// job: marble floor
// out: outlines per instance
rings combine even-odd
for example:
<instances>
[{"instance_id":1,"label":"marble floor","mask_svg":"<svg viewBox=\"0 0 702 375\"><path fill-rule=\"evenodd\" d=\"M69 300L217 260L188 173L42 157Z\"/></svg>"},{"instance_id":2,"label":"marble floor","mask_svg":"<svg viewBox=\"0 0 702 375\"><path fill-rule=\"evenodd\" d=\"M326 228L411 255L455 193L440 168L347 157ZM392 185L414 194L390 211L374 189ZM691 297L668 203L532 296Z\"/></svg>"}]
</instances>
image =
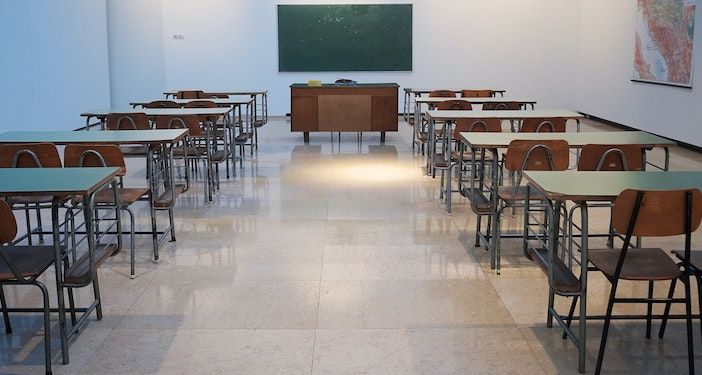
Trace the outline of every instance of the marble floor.
<instances>
[{"instance_id":1,"label":"marble floor","mask_svg":"<svg viewBox=\"0 0 702 375\"><path fill-rule=\"evenodd\" d=\"M160 263L152 263L149 238L138 238L137 279L130 280L127 250L110 259L99 272L104 306L104 319L91 321L70 346L71 363L61 366L55 319L53 333L54 374L577 374L577 349L555 329L545 328L547 288L544 273L520 254L519 241L504 240L503 273L495 276L482 249L472 247L475 220L465 199L455 195L453 215L446 214L438 197L439 181L423 174L421 157L412 154L410 126L400 122L400 132L388 134L386 144L380 144L378 134L364 134L361 145L354 134L343 134L341 143L330 141L329 133L313 134L310 144L304 145L301 134L291 134L286 120L278 117L261 129L259 153L245 161L239 176L224 180L212 203L203 203L201 181L180 199L175 210L177 241L162 246ZM657 374L687 373L685 324L672 322L665 338L644 339L644 323L616 321L611 331L604 368L606 373ZM37 374L43 371L42 323L39 315L12 315L14 334L0 336L0 374ZM603 312L609 289L604 279L592 273L588 311ZM39 293L31 287L5 288L9 305L37 306ZM702 169L702 156L679 148L673 151L672 170ZM593 372L602 323L592 322L588 334L588 372ZM130 159L128 184L144 184L143 161ZM702 370L702 346L699 322L695 322L696 365ZM623 282L622 294L645 296L646 286ZM140 227L148 227L148 211L141 205L136 209ZM606 214L593 213L592 227L606 225ZM607 130L604 125L585 122L585 131ZM89 287L79 292L79 302L89 301ZM518 224L518 218L507 217L505 226ZM51 271L42 278L52 290ZM655 291L661 296L668 286L661 283ZM556 302L563 311L569 303L562 298ZM662 244L680 247L680 238ZM643 311L636 306L616 311ZM702 245L699 230L694 245Z\"/></svg>"}]
</instances>

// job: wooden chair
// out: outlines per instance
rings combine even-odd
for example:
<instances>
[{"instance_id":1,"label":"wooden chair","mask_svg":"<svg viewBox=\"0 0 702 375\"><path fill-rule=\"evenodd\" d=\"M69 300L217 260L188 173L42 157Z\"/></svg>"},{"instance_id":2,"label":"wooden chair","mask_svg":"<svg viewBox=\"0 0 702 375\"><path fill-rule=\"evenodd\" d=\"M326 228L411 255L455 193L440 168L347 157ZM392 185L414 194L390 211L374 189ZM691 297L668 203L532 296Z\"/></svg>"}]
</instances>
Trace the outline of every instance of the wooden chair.
<instances>
[{"instance_id":1,"label":"wooden chair","mask_svg":"<svg viewBox=\"0 0 702 375\"><path fill-rule=\"evenodd\" d=\"M52 374L51 363L52 359L50 334L51 330L49 294L45 285L37 279L48 269L55 264L55 256L56 252L53 246L5 246L14 242L17 232L17 223L11 208L5 201L0 200L0 300L4 321L6 334L12 333L11 323L3 289L3 285L33 285L38 287L42 293L44 334L45 374Z\"/></svg>"},{"instance_id":2,"label":"wooden chair","mask_svg":"<svg viewBox=\"0 0 702 375\"><path fill-rule=\"evenodd\" d=\"M29 144L6 144L0 145L0 168L59 168L63 166L57 150L56 146L50 143L33 143ZM17 196L7 198L8 203L16 210L24 210L27 233L20 238L20 240L27 239L29 246L33 245L33 240L32 236L35 232L38 235L39 243L43 243L44 237L44 232L42 222L41 210L45 208L49 208L53 200L53 196ZM35 211L37 226L33 229L31 225L30 214L31 209Z\"/></svg>"},{"instance_id":3,"label":"wooden chair","mask_svg":"<svg viewBox=\"0 0 702 375\"><path fill-rule=\"evenodd\" d=\"M176 98L179 99L201 99L206 97L205 93L201 90L181 90L176 93Z\"/></svg>"},{"instance_id":4,"label":"wooden chair","mask_svg":"<svg viewBox=\"0 0 702 375\"><path fill-rule=\"evenodd\" d=\"M482 110L518 110L522 109L522 104L517 102L511 101L507 101L505 102L487 102L482 105Z\"/></svg>"},{"instance_id":5,"label":"wooden chair","mask_svg":"<svg viewBox=\"0 0 702 375\"><path fill-rule=\"evenodd\" d=\"M626 145L603 145L587 144L581 149L577 167L579 171L642 171L644 168L643 150L641 146L628 144Z\"/></svg>"},{"instance_id":6,"label":"wooden chair","mask_svg":"<svg viewBox=\"0 0 702 375\"><path fill-rule=\"evenodd\" d=\"M426 131L427 121L426 117L422 116L419 122L419 127L416 122L412 125L414 126L413 142L419 145L421 150L422 154L424 154L424 149L429 140L429 136ZM429 93L429 97L436 98L455 98L456 94L453 90L434 90ZM429 109L434 109L436 106L432 104L428 104ZM439 131L437 134L441 132Z\"/></svg>"},{"instance_id":7,"label":"wooden chair","mask_svg":"<svg viewBox=\"0 0 702 375\"><path fill-rule=\"evenodd\" d=\"M579 155L577 167L578 171L640 171L644 170L644 151L641 146L628 144L624 145L611 145L587 144L581 148ZM569 244L572 247L575 230L581 231L582 229L574 221L574 213L582 206L583 202L576 201L574 205L570 208L567 216ZM593 202L587 206L591 208L598 208L602 207L611 209L612 205L608 202ZM614 233L610 219L608 239L608 247L612 246L615 233Z\"/></svg>"},{"instance_id":8,"label":"wooden chair","mask_svg":"<svg viewBox=\"0 0 702 375\"><path fill-rule=\"evenodd\" d=\"M64 162L66 167L118 167L119 185L117 190L118 198L117 204L121 210L127 212L130 218L130 274L131 278L135 278L135 238L136 234L134 213L129 206L140 200L148 199L149 192L149 188L125 188L123 182L123 178L127 172L125 161L121 149L115 145L102 145L72 144L66 146L64 150ZM104 190L95 195L95 202L99 204L115 204L112 190Z\"/></svg>"},{"instance_id":9,"label":"wooden chair","mask_svg":"<svg viewBox=\"0 0 702 375\"><path fill-rule=\"evenodd\" d=\"M106 130L151 130L151 125L148 117L145 113L139 112L132 113L111 113L107 115L105 126ZM120 146L122 152L125 157L144 157L148 154L148 150L146 146Z\"/></svg>"},{"instance_id":10,"label":"wooden chair","mask_svg":"<svg viewBox=\"0 0 702 375\"><path fill-rule=\"evenodd\" d=\"M487 89L474 90L476 89L465 89L461 91L461 97L493 97L495 93L491 90Z\"/></svg>"},{"instance_id":11,"label":"wooden chair","mask_svg":"<svg viewBox=\"0 0 702 375\"><path fill-rule=\"evenodd\" d=\"M471 110L472 106L469 102L462 100L454 99L456 100L449 100L443 101L437 104L436 107L437 110Z\"/></svg>"},{"instance_id":12,"label":"wooden chair","mask_svg":"<svg viewBox=\"0 0 702 375\"><path fill-rule=\"evenodd\" d=\"M633 190L629 189L619 194L614 203L612 218L613 228L625 236L621 250L605 249L589 249L588 256L590 263L606 277L611 286L595 373L601 372L614 303L647 303L646 330L646 338L650 338L653 303L665 303L668 311L670 303L685 303L686 313L689 373L694 374L694 359L690 283L691 235L699 226L702 219L702 193L698 190L654 191ZM635 248L632 243L632 237L666 237L685 235L682 263L678 265L662 248ZM640 281L648 282L648 298L622 298L616 296L619 280ZM666 299L653 297L654 281L671 281L671 292ZM685 289L685 298L673 298L674 282L679 279L683 282Z\"/></svg>"},{"instance_id":13,"label":"wooden chair","mask_svg":"<svg viewBox=\"0 0 702 375\"><path fill-rule=\"evenodd\" d=\"M183 128L188 129L188 137L186 138L184 147L179 147L174 150L174 158L185 160L186 168L192 163L192 167L197 171L197 161L202 161L204 169L206 174L205 179L208 187L205 191L205 196L210 197L210 190L215 187L219 188L219 175L217 170L213 171L211 167L214 164L219 164L226 161L227 155L225 151L217 149L217 143L215 138L210 135L211 131L202 129L198 115L181 115L177 116L156 116L156 129L168 129Z\"/></svg>"},{"instance_id":14,"label":"wooden chair","mask_svg":"<svg viewBox=\"0 0 702 375\"><path fill-rule=\"evenodd\" d=\"M566 124L566 118L529 118L523 120L518 131L527 133L532 132L565 132Z\"/></svg>"},{"instance_id":15,"label":"wooden chair","mask_svg":"<svg viewBox=\"0 0 702 375\"><path fill-rule=\"evenodd\" d=\"M496 273L500 273L500 239L501 235L500 222L503 211L508 208L525 207L524 213L525 227L523 236L527 236L526 229L529 208L537 207L529 202L534 201L542 201L542 197L537 194L526 186L521 185L523 171L563 171L567 169L569 164L569 144L563 140L513 140L509 146L503 160L503 168L517 176L516 180L511 186L499 186L497 193L498 208L495 216L497 231L495 235L493 248Z\"/></svg>"},{"instance_id":16,"label":"wooden chair","mask_svg":"<svg viewBox=\"0 0 702 375\"><path fill-rule=\"evenodd\" d=\"M148 116L145 113L139 112L133 113L110 113L107 117L105 126L106 130L149 130L151 128Z\"/></svg>"},{"instance_id":17,"label":"wooden chair","mask_svg":"<svg viewBox=\"0 0 702 375\"><path fill-rule=\"evenodd\" d=\"M229 155L232 151L229 149L235 145L239 147L239 154L240 160L243 160L244 154L244 147L249 139L250 133L244 131L242 123L237 126L232 124L228 124L223 116L216 116L200 115L200 121L205 124L212 124L211 135L220 140L223 146L225 155ZM220 106L212 101L206 100L198 100L186 103L185 108L217 108ZM229 159L224 157L227 170L229 169ZM239 134L235 133L238 128ZM217 168L216 173L219 173Z\"/></svg>"},{"instance_id":18,"label":"wooden chair","mask_svg":"<svg viewBox=\"0 0 702 375\"><path fill-rule=\"evenodd\" d=\"M158 101L153 101L145 105L146 108L181 108L181 105L174 101L168 100L156 100Z\"/></svg>"}]
</instances>

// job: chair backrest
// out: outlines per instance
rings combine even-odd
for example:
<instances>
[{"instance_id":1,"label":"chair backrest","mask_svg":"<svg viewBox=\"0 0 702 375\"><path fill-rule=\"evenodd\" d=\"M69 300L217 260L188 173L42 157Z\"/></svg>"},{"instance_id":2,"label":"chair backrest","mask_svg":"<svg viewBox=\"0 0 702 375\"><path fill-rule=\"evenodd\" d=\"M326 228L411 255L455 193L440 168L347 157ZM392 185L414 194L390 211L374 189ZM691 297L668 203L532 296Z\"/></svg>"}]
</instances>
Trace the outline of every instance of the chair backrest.
<instances>
[{"instance_id":1,"label":"chair backrest","mask_svg":"<svg viewBox=\"0 0 702 375\"><path fill-rule=\"evenodd\" d=\"M476 89L466 89L461 91L461 97L492 97L494 94L492 90L486 89L474 90Z\"/></svg>"},{"instance_id":2,"label":"chair backrest","mask_svg":"<svg viewBox=\"0 0 702 375\"><path fill-rule=\"evenodd\" d=\"M670 236L688 234L698 229L702 216L702 194L698 189L666 191L647 191L627 189L620 193L614 203L612 214L612 224L614 229L626 235L647 237L656 236Z\"/></svg>"},{"instance_id":3,"label":"chair backrest","mask_svg":"<svg viewBox=\"0 0 702 375\"><path fill-rule=\"evenodd\" d=\"M120 168L118 175L122 176L126 175L126 166L123 154L118 145L96 144L68 144L64 150L64 163L66 167L116 167Z\"/></svg>"},{"instance_id":4,"label":"chair backrest","mask_svg":"<svg viewBox=\"0 0 702 375\"><path fill-rule=\"evenodd\" d=\"M205 133L200 125L200 121L198 115L187 115L169 116L163 115L165 116L156 116L156 129L189 129L189 136L200 136Z\"/></svg>"},{"instance_id":5,"label":"chair backrest","mask_svg":"<svg viewBox=\"0 0 702 375\"><path fill-rule=\"evenodd\" d=\"M107 117L105 126L107 130L149 130L150 126L148 116L144 113L136 112L134 113L110 113Z\"/></svg>"},{"instance_id":6,"label":"chair backrest","mask_svg":"<svg viewBox=\"0 0 702 375\"><path fill-rule=\"evenodd\" d=\"M523 107L520 103L512 101L505 102L487 102L482 105L482 110L519 110Z\"/></svg>"},{"instance_id":7,"label":"chair backrest","mask_svg":"<svg viewBox=\"0 0 702 375\"><path fill-rule=\"evenodd\" d=\"M482 119L460 119L455 122L454 139L458 139L458 137L460 132L502 132L501 120L497 118L484 118Z\"/></svg>"},{"instance_id":8,"label":"chair backrest","mask_svg":"<svg viewBox=\"0 0 702 375\"><path fill-rule=\"evenodd\" d=\"M217 104L212 101L208 100L196 100L188 102L184 106L184 108L217 108L218 106Z\"/></svg>"},{"instance_id":9,"label":"chair backrest","mask_svg":"<svg viewBox=\"0 0 702 375\"><path fill-rule=\"evenodd\" d=\"M17 225L15 217L10 206L4 200L0 199L0 244L9 243L13 241L17 234Z\"/></svg>"},{"instance_id":10,"label":"chair backrest","mask_svg":"<svg viewBox=\"0 0 702 375\"><path fill-rule=\"evenodd\" d=\"M179 108L182 106L181 105L173 101L169 100L156 100L158 101L153 101L147 104L145 108Z\"/></svg>"},{"instance_id":11,"label":"chair backrest","mask_svg":"<svg viewBox=\"0 0 702 375\"><path fill-rule=\"evenodd\" d=\"M456 97L456 93L454 91L450 90L434 90L429 93L429 97L448 97L446 98Z\"/></svg>"},{"instance_id":12,"label":"chair backrest","mask_svg":"<svg viewBox=\"0 0 702 375\"><path fill-rule=\"evenodd\" d=\"M587 144L581 150L577 168L581 171L639 171L643 170L644 164L642 147L638 145L603 145Z\"/></svg>"},{"instance_id":13,"label":"chair backrest","mask_svg":"<svg viewBox=\"0 0 702 375\"><path fill-rule=\"evenodd\" d=\"M0 168L37 168L41 167L56 168L62 167L62 163L57 149L55 145L50 143L31 143L27 144L6 144L0 145Z\"/></svg>"},{"instance_id":14,"label":"chair backrest","mask_svg":"<svg viewBox=\"0 0 702 375\"><path fill-rule=\"evenodd\" d=\"M440 102L436 105L436 109L441 110L471 110L472 108L471 104L467 101L454 99L455 100L448 100Z\"/></svg>"},{"instance_id":15,"label":"chair backrest","mask_svg":"<svg viewBox=\"0 0 702 375\"><path fill-rule=\"evenodd\" d=\"M525 170L542 171L563 171L567 169L569 164L569 144L564 140L514 140L509 145L504 160L504 167L508 170L516 172L520 172Z\"/></svg>"},{"instance_id":16,"label":"chair backrest","mask_svg":"<svg viewBox=\"0 0 702 375\"><path fill-rule=\"evenodd\" d=\"M205 93L201 90L181 90L176 93L176 98L181 99L198 99L203 98L205 97Z\"/></svg>"},{"instance_id":17,"label":"chair backrest","mask_svg":"<svg viewBox=\"0 0 702 375\"><path fill-rule=\"evenodd\" d=\"M520 128L520 132L565 132L566 124L566 118L529 118L523 120Z\"/></svg>"}]
</instances>

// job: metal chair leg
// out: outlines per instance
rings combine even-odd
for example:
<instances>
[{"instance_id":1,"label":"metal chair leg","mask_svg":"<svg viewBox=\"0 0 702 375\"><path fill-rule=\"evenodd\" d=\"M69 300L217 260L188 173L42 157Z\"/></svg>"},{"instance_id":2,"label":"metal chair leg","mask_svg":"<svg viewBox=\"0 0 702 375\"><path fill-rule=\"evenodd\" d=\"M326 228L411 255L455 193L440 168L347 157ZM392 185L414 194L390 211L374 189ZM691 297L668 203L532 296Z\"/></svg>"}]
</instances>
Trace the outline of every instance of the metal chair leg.
<instances>
[{"instance_id":1,"label":"metal chair leg","mask_svg":"<svg viewBox=\"0 0 702 375\"><path fill-rule=\"evenodd\" d=\"M575 295L577 296L574 296L570 308L567 320L566 321L566 327L570 329L573 318L574 313L579 296ZM562 339L566 339L567 338L567 334L565 328L562 335Z\"/></svg>"},{"instance_id":2,"label":"metal chair leg","mask_svg":"<svg viewBox=\"0 0 702 375\"><path fill-rule=\"evenodd\" d=\"M39 203L35 204L36 211L37 227L39 230L38 236L39 238L39 244L44 243L44 239L42 222L41 213L41 208Z\"/></svg>"},{"instance_id":3,"label":"metal chair leg","mask_svg":"<svg viewBox=\"0 0 702 375\"><path fill-rule=\"evenodd\" d=\"M135 278L135 220L134 215L132 211L129 207L121 207L129 215L130 219L130 278Z\"/></svg>"},{"instance_id":4,"label":"metal chair leg","mask_svg":"<svg viewBox=\"0 0 702 375\"><path fill-rule=\"evenodd\" d=\"M651 300L653 297L654 282L653 281L649 281L648 290L648 298L649 300L647 304L647 308L646 329L646 339L650 339L652 315L652 311L653 303L652 304Z\"/></svg>"},{"instance_id":5,"label":"metal chair leg","mask_svg":"<svg viewBox=\"0 0 702 375\"><path fill-rule=\"evenodd\" d=\"M175 233L174 218L173 209L172 207L168 209L168 211L170 226L171 242L175 242L176 240Z\"/></svg>"},{"instance_id":6,"label":"metal chair leg","mask_svg":"<svg viewBox=\"0 0 702 375\"><path fill-rule=\"evenodd\" d=\"M671 302L670 301L666 303L663 315L663 318L661 322L661 326L659 330L659 338L663 338L665 331L670 310L671 306ZM672 299L674 294L675 288L678 279L673 279L670 286L668 295L668 299Z\"/></svg>"},{"instance_id":7,"label":"metal chair leg","mask_svg":"<svg viewBox=\"0 0 702 375\"><path fill-rule=\"evenodd\" d=\"M605 317L601 341L596 365L595 374L599 375L601 372L606 343L611 320L612 313L618 282L616 279L612 280L612 284Z\"/></svg>"},{"instance_id":8,"label":"metal chair leg","mask_svg":"<svg viewBox=\"0 0 702 375\"><path fill-rule=\"evenodd\" d=\"M95 271L93 275L93 281L92 279L94 298L97 303L95 309L97 317L97 320L102 320L103 315L102 312L102 301L100 295L99 283L98 278L97 271Z\"/></svg>"},{"instance_id":9,"label":"metal chair leg","mask_svg":"<svg viewBox=\"0 0 702 375\"><path fill-rule=\"evenodd\" d=\"M40 289L42 293L43 303L43 312L44 334L45 365L45 374L49 375L52 374L51 361L52 358L51 353L51 344L50 333L51 329L50 314L49 295L48 291L43 284L36 281L33 283Z\"/></svg>"},{"instance_id":10,"label":"metal chair leg","mask_svg":"<svg viewBox=\"0 0 702 375\"><path fill-rule=\"evenodd\" d=\"M476 221L476 231L475 242L474 246L476 247L480 247L481 245L480 241L481 225L481 221L482 215L475 215L477 216Z\"/></svg>"},{"instance_id":11,"label":"metal chair leg","mask_svg":"<svg viewBox=\"0 0 702 375\"><path fill-rule=\"evenodd\" d=\"M3 288L0 284L0 306L2 310L4 321L6 334L11 334L12 330L10 321L9 317L9 313L7 310L7 306Z\"/></svg>"},{"instance_id":12,"label":"metal chair leg","mask_svg":"<svg viewBox=\"0 0 702 375\"><path fill-rule=\"evenodd\" d=\"M684 277L683 281L685 289L686 320L687 332L687 338L688 360L689 374L694 374L694 350L692 320L691 296L690 275L687 274L682 277Z\"/></svg>"}]
</instances>

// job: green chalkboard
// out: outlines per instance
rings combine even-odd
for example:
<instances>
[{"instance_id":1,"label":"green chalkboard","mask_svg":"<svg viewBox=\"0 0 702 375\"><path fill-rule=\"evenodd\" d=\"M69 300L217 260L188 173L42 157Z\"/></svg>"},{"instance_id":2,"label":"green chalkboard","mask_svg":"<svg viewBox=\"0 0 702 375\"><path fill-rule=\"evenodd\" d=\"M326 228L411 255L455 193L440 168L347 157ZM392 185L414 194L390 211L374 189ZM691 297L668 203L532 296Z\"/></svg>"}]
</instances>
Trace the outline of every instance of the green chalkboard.
<instances>
[{"instance_id":1,"label":"green chalkboard","mask_svg":"<svg viewBox=\"0 0 702 375\"><path fill-rule=\"evenodd\" d=\"M412 71L412 4L377 4L375 5L278 5L278 37L279 71Z\"/></svg>"}]
</instances>

